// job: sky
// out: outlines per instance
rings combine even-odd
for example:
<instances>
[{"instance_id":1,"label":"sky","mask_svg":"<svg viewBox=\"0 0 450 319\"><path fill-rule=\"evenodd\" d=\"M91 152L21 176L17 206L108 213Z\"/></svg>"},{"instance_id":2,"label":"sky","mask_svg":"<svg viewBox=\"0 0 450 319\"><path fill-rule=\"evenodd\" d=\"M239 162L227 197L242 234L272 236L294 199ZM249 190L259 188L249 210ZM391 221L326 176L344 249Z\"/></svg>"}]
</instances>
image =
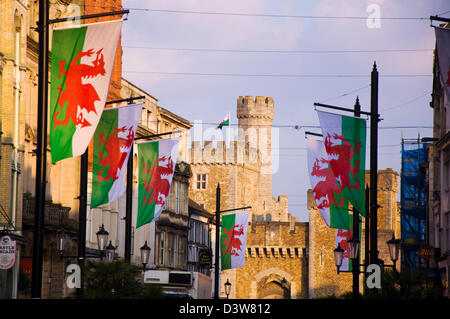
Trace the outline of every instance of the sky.
<instances>
[{"instance_id":1,"label":"sky","mask_svg":"<svg viewBox=\"0 0 450 319\"><path fill-rule=\"evenodd\" d=\"M123 0L123 7L131 10L124 25L122 37L123 55L123 77L157 98L159 105L193 122L218 123L230 112L232 124L236 124L236 101L239 96L259 96L272 97L275 103L274 126L278 133L279 151L273 150L279 165L273 175L273 196L284 195L289 197L288 211L301 221L308 221L306 195L310 185L308 176L305 131L320 133L318 116L313 103L320 102L352 109L358 95L362 111L370 111L370 74L375 60L379 73L379 110L382 120L379 124L378 139L378 169L391 168L400 173L402 137L408 139L432 136L432 108L428 105L431 100L433 52L435 44L434 30L430 25L429 15L450 16L450 3L446 0L302 0L245 0L165 0ZM367 148L366 169L369 169L369 142Z\"/></svg>"}]
</instances>

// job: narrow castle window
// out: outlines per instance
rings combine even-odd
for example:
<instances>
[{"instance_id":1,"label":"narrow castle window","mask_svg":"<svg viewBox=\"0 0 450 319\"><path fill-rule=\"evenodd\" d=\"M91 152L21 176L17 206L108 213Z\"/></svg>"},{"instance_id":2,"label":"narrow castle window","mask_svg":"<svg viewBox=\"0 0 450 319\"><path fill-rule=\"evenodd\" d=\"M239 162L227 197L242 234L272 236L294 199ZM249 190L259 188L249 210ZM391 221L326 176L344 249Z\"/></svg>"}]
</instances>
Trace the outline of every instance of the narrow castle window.
<instances>
[{"instance_id":1,"label":"narrow castle window","mask_svg":"<svg viewBox=\"0 0 450 319\"><path fill-rule=\"evenodd\" d=\"M206 189L206 174L197 174L197 178L196 183L197 189Z\"/></svg>"}]
</instances>

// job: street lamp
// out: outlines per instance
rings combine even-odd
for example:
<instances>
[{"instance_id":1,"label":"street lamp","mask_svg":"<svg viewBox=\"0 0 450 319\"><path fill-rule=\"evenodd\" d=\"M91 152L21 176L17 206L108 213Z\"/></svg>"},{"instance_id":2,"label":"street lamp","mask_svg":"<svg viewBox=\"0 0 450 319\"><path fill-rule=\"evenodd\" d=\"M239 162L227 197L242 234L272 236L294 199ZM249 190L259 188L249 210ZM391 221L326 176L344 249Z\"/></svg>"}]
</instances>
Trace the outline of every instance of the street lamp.
<instances>
[{"instance_id":1,"label":"street lamp","mask_svg":"<svg viewBox=\"0 0 450 319\"><path fill-rule=\"evenodd\" d=\"M387 240L387 244L389 249L390 257L393 262L394 270L396 270L395 266L399 256L400 239L395 239L395 236L393 232L392 239L388 241Z\"/></svg>"},{"instance_id":2,"label":"street lamp","mask_svg":"<svg viewBox=\"0 0 450 319\"><path fill-rule=\"evenodd\" d=\"M337 268L337 272L339 275L339 270L342 264L344 251L340 246L340 243L338 243L338 245L336 249L334 249L334 252L335 264Z\"/></svg>"},{"instance_id":3,"label":"street lamp","mask_svg":"<svg viewBox=\"0 0 450 319\"><path fill-rule=\"evenodd\" d=\"M229 282L228 278L227 281L224 285L225 287L225 292L228 300L229 296L231 289L231 285L233 285Z\"/></svg>"},{"instance_id":4,"label":"street lamp","mask_svg":"<svg viewBox=\"0 0 450 319\"><path fill-rule=\"evenodd\" d=\"M63 258L65 246L65 244L67 237L67 233L64 228L57 234L57 251L60 257Z\"/></svg>"},{"instance_id":5,"label":"street lamp","mask_svg":"<svg viewBox=\"0 0 450 319\"><path fill-rule=\"evenodd\" d=\"M101 227L100 227L98 232L96 233L97 237L98 249L103 252L105 250L109 235L109 234L104 228L104 226L103 223Z\"/></svg>"},{"instance_id":6,"label":"street lamp","mask_svg":"<svg viewBox=\"0 0 450 319\"><path fill-rule=\"evenodd\" d=\"M349 258L352 259L357 259L358 257L359 248L360 242L357 238L353 237L351 239L347 240L349 253Z\"/></svg>"},{"instance_id":7,"label":"street lamp","mask_svg":"<svg viewBox=\"0 0 450 319\"><path fill-rule=\"evenodd\" d=\"M141 263L143 264L143 268L145 272L146 265L148 264L148 263L150 255L151 248L147 245L147 241L145 241L144 245L140 248L141 256Z\"/></svg>"},{"instance_id":8,"label":"street lamp","mask_svg":"<svg viewBox=\"0 0 450 319\"><path fill-rule=\"evenodd\" d=\"M106 252L106 257L108 262L112 262L114 259L116 247L113 246L111 240L109 241L109 245L105 248Z\"/></svg>"}]
</instances>

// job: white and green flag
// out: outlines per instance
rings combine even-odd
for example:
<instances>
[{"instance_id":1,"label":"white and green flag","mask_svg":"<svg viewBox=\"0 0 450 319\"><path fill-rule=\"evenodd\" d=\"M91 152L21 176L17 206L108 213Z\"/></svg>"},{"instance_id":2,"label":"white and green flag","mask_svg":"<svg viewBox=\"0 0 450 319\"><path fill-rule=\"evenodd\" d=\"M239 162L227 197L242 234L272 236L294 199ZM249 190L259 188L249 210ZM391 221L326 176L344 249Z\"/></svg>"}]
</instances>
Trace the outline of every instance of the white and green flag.
<instances>
[{"instance_id":1,"label":"white and green flag","mask_svg":"<svg viewBox=\"0 0 450 319\"><path fill-rule=\"evenodd\" d=\"M365 161L366 139L366 121L360 118L344 116L341 115L317 111L323 136L325 150L328 157L320 162L327 164L334 174L339 190L339 197L349 201L359 212L363 216L365 216Z\"/></svg>"},{"instance_id":2,"label":"white and green flag","mask_svg":"<svg viewBox=\"0 0 450 319\"><path fill-rule=\"evenodd\" d=\"M142 104L135 104L114 108L108 108L103 110L101 118L97 126L94 136L92 194L90 207L93 208L98 206L118 199L126 191L126 176L129 154L133 144L134 138L142 111Z\"/></svg>"},{"instance_id":3,"label":"white and green flag","mask_svg":"<svg viewBox=\"0 0 450 319\"><path fill-rule=\"evenodd\" d=\"M103 110L106 100L121 30L122 20L97 23L68 28L55 29L53 33L51 59L50 121L50 139L52 163L68 158L78 156L84 153L91 140Z\"/></svg>"},{"instance_id":4,"label":"white and green flag","mask_svg":"<svg viewBox=\"0 0 450 319\"><path fill-rule=\"evenodd\" d=\"M160 215L168 197L176 164L178 151L179 138L174 139L163 139L155 141L140 143L138 145L138 168L139 172L138 187L138 212L136 226L138 228L157 219Z\"/></svg>"},{"instance_id":5,"label":"white and green flag","mask_svg":"<svg viewBox=\"0 0 450 319\"><path fill-rule=\"evenodd\" d=\"M308 169L310 182L317 207L326 225L331 228L342 229L348 229L348 200L341 196L341 191L333 171L329 166L329 158L324 145L323 141L311 138L307 138Z\"/></svg>"},{"instance_id":6,"label":"white and green flag","mask_svg":"<svg viewBox=\"0 0 450 319\"><path fill-rule=\"evenodd\" d=\"M221 234L220 238L221 256L221 270L243 267L245 263L246 242L248 223L249 215L250 211L241 212L224 214L221 217Z\"/></svg>"},{"instance_id":7,"label":"white and green flag","mask_svg":"<svg viewBox=\"0 0 450 319\"><path fill-rule=\"evenodd\" d=\"M225 126L229 126L230 124L230 114L227 114L226 116L221 122L218 126L217 129L221 129Z\"/></svg>"}]
</instances>

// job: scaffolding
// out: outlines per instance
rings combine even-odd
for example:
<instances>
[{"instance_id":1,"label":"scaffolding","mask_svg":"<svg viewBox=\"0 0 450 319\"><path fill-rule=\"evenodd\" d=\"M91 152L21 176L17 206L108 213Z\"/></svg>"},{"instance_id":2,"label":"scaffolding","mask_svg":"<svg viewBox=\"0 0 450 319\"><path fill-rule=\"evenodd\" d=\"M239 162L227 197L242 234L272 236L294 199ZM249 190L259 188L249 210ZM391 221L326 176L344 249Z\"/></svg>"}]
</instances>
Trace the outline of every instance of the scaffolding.
<instances>
[{"instance_id":1,"label":"scaffolding","mask_svg":"<svg viewBox=\"0 0 450 319\"><path fill-rule=\"evenodd\" d=\"M418 254L418 250L420 246L426 243L427 193L426 176L426 172L428 152L428 143L421 142L420 136L418 139L402 139L401 191L401 236L402 258L402 269L414 270L423 267L421 260Z\"/></svg>"}]
</instances>

